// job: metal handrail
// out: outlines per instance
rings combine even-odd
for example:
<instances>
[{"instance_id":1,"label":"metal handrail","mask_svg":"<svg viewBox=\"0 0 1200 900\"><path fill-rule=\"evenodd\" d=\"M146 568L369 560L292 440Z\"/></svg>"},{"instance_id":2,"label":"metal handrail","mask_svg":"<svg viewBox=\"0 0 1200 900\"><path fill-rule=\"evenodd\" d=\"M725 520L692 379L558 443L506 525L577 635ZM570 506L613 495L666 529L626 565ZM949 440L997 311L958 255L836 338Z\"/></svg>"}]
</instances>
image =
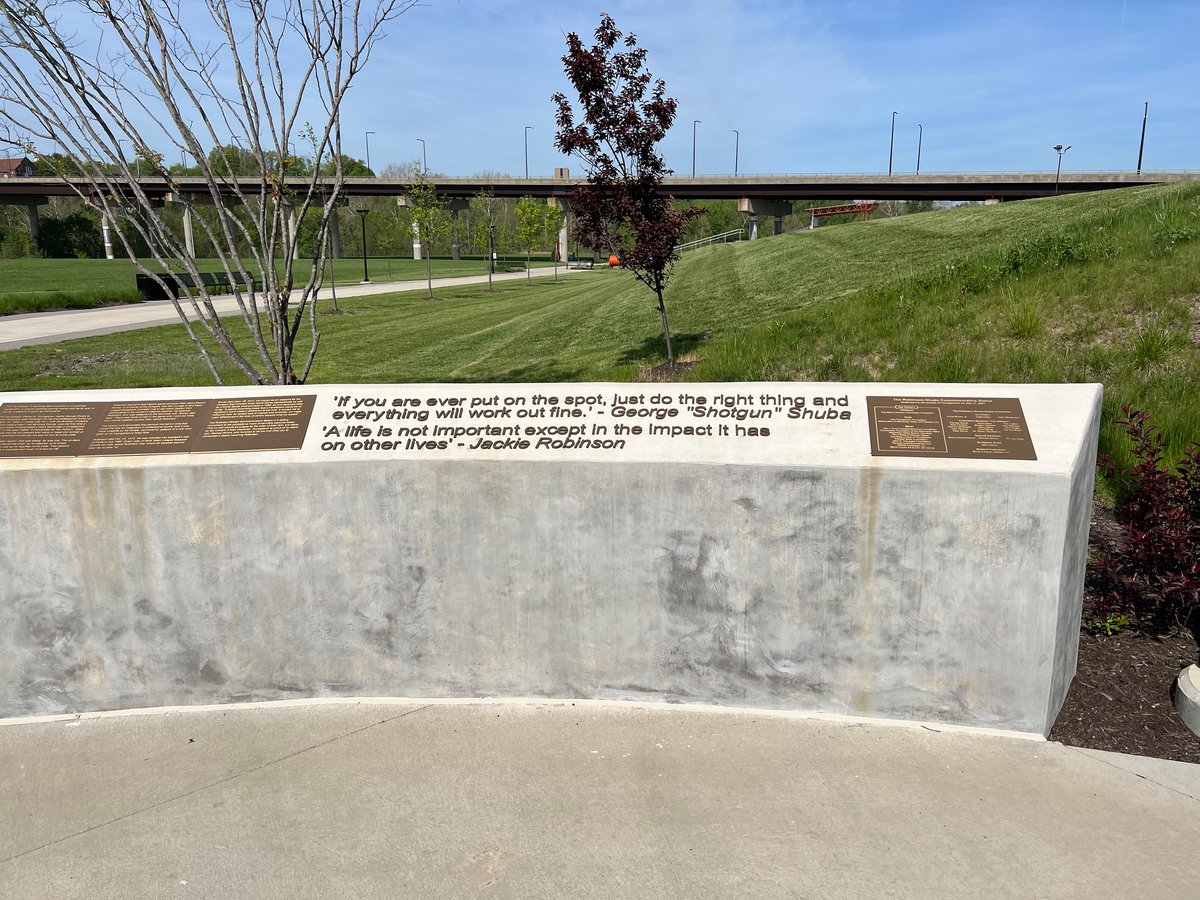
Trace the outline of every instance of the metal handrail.
<instances>
[{"instance_id":1,"label":"metal handrail","mask_svg":"<svg viewBox=\"0 0 1200 900\"><path fill-rule=\"evenodd\" d=\"M707 237L684 243L676 246L676 250L682 252L717 243L726 243L732 240L736 241L743 240L745 229L743 227Z\"/></svg>"}]
</instances>

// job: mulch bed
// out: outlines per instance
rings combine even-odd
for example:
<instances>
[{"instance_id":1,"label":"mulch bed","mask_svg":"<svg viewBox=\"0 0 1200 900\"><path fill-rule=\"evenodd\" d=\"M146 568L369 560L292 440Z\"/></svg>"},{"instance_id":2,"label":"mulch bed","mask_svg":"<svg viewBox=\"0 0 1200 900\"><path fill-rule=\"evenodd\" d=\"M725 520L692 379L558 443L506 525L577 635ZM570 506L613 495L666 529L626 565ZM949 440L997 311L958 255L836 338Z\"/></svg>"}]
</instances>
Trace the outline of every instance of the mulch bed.
<instances>
[{"instance_id":1,"label":"mulch bed","mask_svg":"<svg viewBox=\"0 0 1200 900\"><path fill-rule=\"evenodd\" d=\"M1188 631L1160 637L1127 630L1111 636L1081 633L1077 672L1049 739L1069 745L1200 764L1200 737L1189 730L1183 723L1173 705L1174 682L1182 668L1197 662L1197 642Z\"/></svg>"},{"instance_id":2,"label":"mulch bed","mask_svg":"<svg viewBox=\"0 0 1200 900\"><path fill-rule=\"evenodd\" d=\"M1145 634L1129 627L1112 636L1081 632L1076 675L1049 739L1069 745L1200 764L1200 738L1184 725L1173 705L1175 685L1180 670L1199 661L1196 636L1184 628L1166 635ZM1094 503L1089 548L1093 556L1109 552L1120 542L1121 530L1110 509Z\"/></svg>"}]
</instances>

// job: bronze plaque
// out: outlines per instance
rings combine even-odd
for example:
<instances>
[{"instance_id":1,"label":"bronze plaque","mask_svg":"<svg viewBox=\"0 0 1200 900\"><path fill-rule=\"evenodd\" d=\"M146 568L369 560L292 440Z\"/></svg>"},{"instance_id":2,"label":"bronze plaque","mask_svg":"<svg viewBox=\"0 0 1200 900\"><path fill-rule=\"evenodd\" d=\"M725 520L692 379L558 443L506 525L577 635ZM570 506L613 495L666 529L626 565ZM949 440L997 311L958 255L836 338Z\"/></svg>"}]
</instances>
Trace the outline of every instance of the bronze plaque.
<instances>
[{"instance_id":1,"label":"bronze plaque","mask_svg":"<svg viewBox=\"0 0 1200 900\"><path fill-rule=\"evenodd\" d=\"M966 398L878 397L866 396L872 456L888 456L1036 460L1036 455L1019 400L1015 398Z\"/></svg>"},{"instance_id":2,"label":"bronze plaque","mask_svg":"<svg viewBox=\"0 0 1200 900\"><path fill-rule=\"evenodd\" d=\"M250 450L301 449L315 401L315 395L267 396L216 400L202 430L196 434L191 452L226 452Z\"/></svg>"},{"instance_id":3,"label":"bronze plaque","mask_svg":"<svg viewBox=\"0 0 1200 900\"><path fill-rule=\"evenodd\" d=\"M46 402L42 403L12 403L0 404L0 457L35 457L74 456L79 454L98 424L100 412L110 404L79 402Z\"/></svg>"},{"instance_id":4,"label":"bronze plaque","mask_svg":"<svg viewBox=\"0 0 1200 900\"><path fill-rule=\"evenodd\" d=\"M144 400L86 403L58 402L0 404L0 457L96 456L301 449L315 402L315 395L210 399Z\"/></svg>"}]
</instances>

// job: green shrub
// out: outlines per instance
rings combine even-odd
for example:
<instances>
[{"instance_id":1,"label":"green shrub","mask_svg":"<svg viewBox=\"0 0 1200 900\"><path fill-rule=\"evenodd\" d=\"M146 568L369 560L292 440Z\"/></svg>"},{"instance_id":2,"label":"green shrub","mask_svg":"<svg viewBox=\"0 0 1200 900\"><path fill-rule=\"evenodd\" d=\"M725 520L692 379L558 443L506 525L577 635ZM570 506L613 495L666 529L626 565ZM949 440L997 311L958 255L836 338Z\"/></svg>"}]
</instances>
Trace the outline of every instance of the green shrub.
<instances>
[{"instance_id":1,"label":"green shrub","mask_svg":"<svg viewBox=\"0 0 1200 900\"><path fill-rule=\"evenodd\" d=\"M1128 615L1143 629L1162 631L1192 623L1200 610L1200 445L1190 445L1175 472L1165 463L1166 442L1161 432L1153 426L1147 413L1123 407L1124 416L1117 420L1130 438L1135 463L1126 481L1126 498L1116 513L1123 532L1118 550L1099 559L1088 573L1094 597L1090 618ZM1103 459L1101 463L1113 477L1111 459Z\"/></svg>"}]
</instances>

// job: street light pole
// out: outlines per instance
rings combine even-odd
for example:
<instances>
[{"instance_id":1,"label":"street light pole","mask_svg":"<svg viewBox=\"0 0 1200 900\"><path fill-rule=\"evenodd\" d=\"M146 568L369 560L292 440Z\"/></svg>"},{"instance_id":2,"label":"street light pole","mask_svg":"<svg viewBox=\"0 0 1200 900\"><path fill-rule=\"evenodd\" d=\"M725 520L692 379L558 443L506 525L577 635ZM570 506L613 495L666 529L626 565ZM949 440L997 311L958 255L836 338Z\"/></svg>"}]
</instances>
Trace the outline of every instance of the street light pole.
<instances>
[{"instance_id":1,"label":"street light pole","mask_svg":"<svg viewBox=\"0 0 1200 900\"><path fill-rule=\"evenodd\" d=\"M918 122L919 134L918 149L916 163L916 174L919 174L920 169L921 151L923 139L923 125Z\"/></svg>"},{"instance_id":2,"label":"street light pole","mask_svg":"<svg viewBox=\"0 0 1200 900\"><path fill-rule=\"evenodd\" d=\"M365 160L367 169L371 170L369 146L369 139L370 135L377 133L373 131L365 131L366 158Z\"/></svg>"},{"instance_id":3,"label":"street light pole","mask_svg":"<svg viewBox=\"0 0 1200 900\"><path fill-rule=\"evenodd\" d=\"M1056 171L1055 190L1055 194L1058 194L1059 190L1059 183L1061 171L1062 157L1071 147L1071 145L1064 146L1060 144L1057 144L1052 148L1055 149L1058 155L1058 162Z\"/></svg>"},{"instance_id":4,"label":"street light pole","mask_svg":"<svg viewBox=\"0 0 1200 900\"><path fill-rule=\"evenodd\" d=\"M891 134L889 144L889 159L888 174L891 178L893 171L894 132L897 111L892 111L891 130Z\"/></svg>"},{"instance_id":5,"label":"street light pole","mask_svg":"<svg viewBox=\"0 0 1200 900\"><path fill-rule=\"evenodd\" d=\"M733 132L735 135L735 158L734 175L738 175L738 167L739 151L740 135L738 130L734 129Z\"/></svg>"},{"instance_id":6,"label":"street light pole","mask_svg":"<svg viewBox=\"0 0 1200 900\"><path fill-rule=\"evenodd\" d=\"M526 125L528 126L524 126L524 140L525 162L525 178L529 179L528 154L528 131L534 127Z\"/></svg>"},{"instance_id":7,"label":"street light pole","mask_svg":"<svg viewBox=\"0 0 1200 900\"><path fill-rule=\"evenodd\" d=\"M422 152L423 172L427 173L428 169L427 162L425 141L422 139L416 139L422 146Z\"/></svg>"},{"instance_id":8,"label":"street light pole","mask_svg":"<svg viewBox=\"0 0 1200 900\"><path fill-rule=\"evenodd\" d=\"M696 126L700 124L700 120L693 120L693 136L692 159L692 177L694 178L696 173L695 171L696 167L695 163L696 159Z\"/></svg>"},{"instance_id":9,"label":"street light pole","mask_svg":"<svg viewBox=\"0 0 1200 900\"><path fill-rule=\"evenodd\" d=\"M1143 156L1146 128L1148 113L1148 101L1145 101L1144 112L1139 148L1139 152L1137 166L1137 174L1140 175L1142 170Z\"/></svg>"}]
</instances>

